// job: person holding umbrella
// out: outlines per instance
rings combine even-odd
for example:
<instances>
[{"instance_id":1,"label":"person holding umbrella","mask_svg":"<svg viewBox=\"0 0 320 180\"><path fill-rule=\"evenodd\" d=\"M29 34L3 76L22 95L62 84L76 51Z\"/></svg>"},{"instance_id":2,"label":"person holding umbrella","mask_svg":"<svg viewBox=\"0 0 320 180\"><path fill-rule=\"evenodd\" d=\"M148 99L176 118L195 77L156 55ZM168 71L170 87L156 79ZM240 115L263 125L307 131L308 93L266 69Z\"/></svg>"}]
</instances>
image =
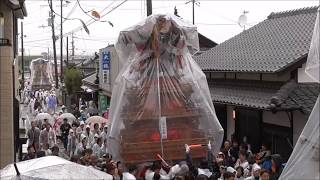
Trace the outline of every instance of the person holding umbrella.
<instances>
[{"instance_id":1,"label":"person holding umbrella","mask_svg":"<svg viewBox=\"0 0 320 180\"><path fill-rule=\"evenodd\" d=\"M63 143L65 150L67 150L68 138L69 132L71 128L71 126L68 122L68 119L66 118L63 119L63 123L60 127L61 134L63 142Z\"/></svg>"}]
</instances>

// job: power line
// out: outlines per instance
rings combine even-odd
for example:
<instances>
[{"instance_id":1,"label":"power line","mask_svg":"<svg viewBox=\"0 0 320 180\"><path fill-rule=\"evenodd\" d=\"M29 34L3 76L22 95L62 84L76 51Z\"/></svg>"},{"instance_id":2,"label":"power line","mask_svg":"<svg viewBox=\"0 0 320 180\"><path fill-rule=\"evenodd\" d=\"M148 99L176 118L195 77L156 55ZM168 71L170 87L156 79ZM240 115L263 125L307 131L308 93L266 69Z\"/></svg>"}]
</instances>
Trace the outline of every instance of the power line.
<instances>
[{"instance_id":1,"label":"power line","mask_svg":"<svg viewBox=\"0 0 320 180\"><path fill-rule=\"evenodd\" d=\"M121 3L114 7L109 11L100 17L101 18L102 18L107 15L114 11L115 10L129 0L125 0L121 2ZM79 27L72 30L67 33L66 32L63 36L73 33L75 33L79 31L84 27L80 26ZM97 21L92 21L90 20L86 23L85 24L87 27ZM117 0L112 1L114 2Z\"/></svg>"}]
</instances>

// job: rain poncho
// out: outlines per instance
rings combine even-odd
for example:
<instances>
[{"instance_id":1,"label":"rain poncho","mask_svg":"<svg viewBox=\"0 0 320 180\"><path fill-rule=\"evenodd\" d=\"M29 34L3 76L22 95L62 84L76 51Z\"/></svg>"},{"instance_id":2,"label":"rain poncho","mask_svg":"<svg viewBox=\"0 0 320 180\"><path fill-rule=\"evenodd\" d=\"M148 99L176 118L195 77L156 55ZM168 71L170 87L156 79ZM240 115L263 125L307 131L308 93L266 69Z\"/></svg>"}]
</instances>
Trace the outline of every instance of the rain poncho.
<instances>
[{"instance_id":1,"label":"rain poncho","mask_svg":"<svg viewBox=\"0 0 320 180\"><path fill-rule=\"evenodd\" d=\"M318 96L316 103L303 130L287 163L279 179L281 180L294 179L319 179L319 162L320 158L319 129L320 124L319 123L320 96ZM306 72L310 77L318 83L320 83L319 73L320 55L320 37L320 8L318 8L317 16L310 48L307 61Z\"/></svg>"},{"instance_id":2,"label":"rain poncho","mask_svg":"<svg viewBox=\"0 0 320 180\"><path fill-rule=\"evenodd\" d=\"M216 116L205 75L192 58L192 54L196 53L199 49L199 43L197 30L194 25L189 25L180 18L172 15L152 15L138 24L121 32L115 47L124 67L123 67L115 81L111 99L110 114L109 116L111 123L108 130L108 146L111 153L115 159L121 159L122 152L132 150L133 147L143 155L144 161L151 157L144 152L144 148L150 149L147 143L151 143L155 146L161 147L162 152L158 151L153 153L162 153L166 157L169 146L173 146L175 142L181 142L176 148L176 154L184 157L184 143L207 143L209 139L213 142L213 151L217 153L222 142L223 134L223 130ZM125 147L126 143L131 143L135 146ZM200 142L196 141L197 138L206 140Z\"/></svg>"}]
</instances>

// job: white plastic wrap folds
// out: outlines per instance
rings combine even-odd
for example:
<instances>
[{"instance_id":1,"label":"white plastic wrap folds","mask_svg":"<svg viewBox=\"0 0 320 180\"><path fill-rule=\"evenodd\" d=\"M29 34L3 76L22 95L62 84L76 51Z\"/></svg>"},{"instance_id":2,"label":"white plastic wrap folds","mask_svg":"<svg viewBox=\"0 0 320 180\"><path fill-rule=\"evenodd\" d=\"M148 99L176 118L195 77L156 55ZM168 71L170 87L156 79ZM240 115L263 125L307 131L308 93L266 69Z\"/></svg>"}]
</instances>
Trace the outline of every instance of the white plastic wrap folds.
<instances>
[{"instance_id":1,"label":"white plastic wrap folds","mask_svg":"<svg viewBox=\"0 0 320 180\"><path fill-rule=\"evenodd\" d=\"M110 112L110 123L108 134L108 145L110 152L115 159L121 159L120 153L121 133L127 128L121 114L132 111L130 109L136 109L133 114L132 119L138 119L147 114L151 114L160 118L155 118L155 126L158 126L158 122L164 111L169 111L182 108L191 109L198 109L201 113L198 126L193 128L203 130L206 136L213 141L213 151L217 153L221 145L223 138L223 130L217 118L210 94L205 75L191 56L199 50L199 45L198 34L196 26L188 24L178 17L166 14L167 15L151 15L138 24L120 32L115 48L124 66L115 81L112 93ZM129 95L133 88L140 92L134 97ZM191 87L192 90L188 91L186 87ZM162 92L169 92L167 94Z\"/></svg>"},{"instance_id":2,"label":"white plastic wrap folds","mask_svg":"<svg viewBox=\"0 0 320 180\"><path fill-rule=\"evenodd\" d=\"M319 167L320 159L319 129L320 125L319 122L320 96L318 96L316 103L302 132L286 165L279 179L281 180L294 179L319 179L320 177ZM314 80L318 83L320 83L319 73L320 53L320 27L319 29L320 23L320 7L317 12L317 16L312 39L307 61L305 72Z\"/></svg>"}]
</instances>

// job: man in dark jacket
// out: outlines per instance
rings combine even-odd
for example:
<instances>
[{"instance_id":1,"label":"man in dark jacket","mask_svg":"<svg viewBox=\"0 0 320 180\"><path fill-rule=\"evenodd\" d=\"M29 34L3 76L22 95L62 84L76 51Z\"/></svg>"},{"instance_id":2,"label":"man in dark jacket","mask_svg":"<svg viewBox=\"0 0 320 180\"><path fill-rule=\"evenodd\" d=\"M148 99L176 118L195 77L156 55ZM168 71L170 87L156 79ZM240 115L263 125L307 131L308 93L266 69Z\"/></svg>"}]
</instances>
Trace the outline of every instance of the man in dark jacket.
<instances>
[{"instance_id":1,"label":"man in dark jacket","mask_svg":"<svg viewBox=\"0 0 320 180\"><path fill-rule=\"evenodd\" d=\"M63 119L63 124L60 126L61 134L65 150L67 150L67 146L68 140L69 130L71 129L71 125L68 123L68 119L66 118Z\"/></svg>"}]
</instances>

